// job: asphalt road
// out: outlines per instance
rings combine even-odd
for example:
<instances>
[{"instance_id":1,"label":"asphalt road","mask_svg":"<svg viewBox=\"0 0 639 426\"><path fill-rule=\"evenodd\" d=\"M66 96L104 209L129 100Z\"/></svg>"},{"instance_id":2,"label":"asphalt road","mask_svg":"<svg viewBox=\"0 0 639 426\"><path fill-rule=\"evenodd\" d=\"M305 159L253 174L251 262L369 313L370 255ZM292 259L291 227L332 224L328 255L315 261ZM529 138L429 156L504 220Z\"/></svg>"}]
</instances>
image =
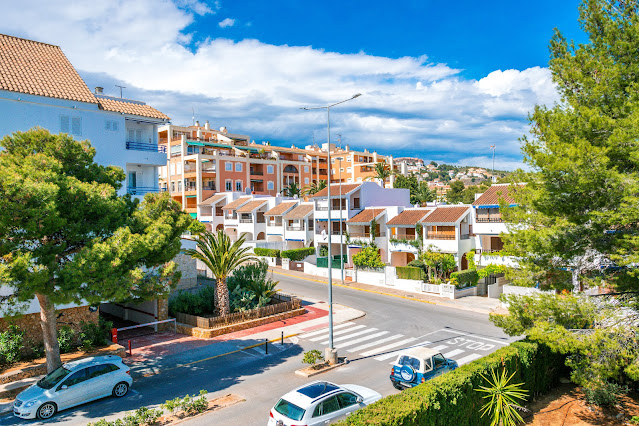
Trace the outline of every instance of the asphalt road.
<instances>
[{"instance_id":1,"label":"asphalt road","mask_svg":"<svg viewBox=\"0 0 639 426\"><path fill-rule=\"evenodd\" d=\"M7 415L0 417L0 425L19 424L44 424L79 425L105 418L113 419L142 406L151 406L185 394L197 394L200 389L206 389L215 397L232 393L242 396L246 401L185 422L190 425L264 425L268 420L268 412L282 394L313 379L329 380L340 384L353 383L374 389L384 396L396 393L388 378L391 363L396 356L394 351L414 345L426 345L437 348L446 355L461 362L468 362L513 341L489 322L487 315L346 288L333 287L334 302L367 312L364 317L336 327L334 336L339 355L349 357L349 364L310 379L295 375L294 371L302 366L301 361L303 351L326 348L327 332L320 330L293 339L283 346L273 345L267 355L257 348L162 372L157 375L136 380L130 394L121 399L108 398L62 412L49 422L32 421L26 422ZM327 301L327 285L275 273L275 278L280 281L279 290L313 301Z\"/></svg>"}]
</instances>

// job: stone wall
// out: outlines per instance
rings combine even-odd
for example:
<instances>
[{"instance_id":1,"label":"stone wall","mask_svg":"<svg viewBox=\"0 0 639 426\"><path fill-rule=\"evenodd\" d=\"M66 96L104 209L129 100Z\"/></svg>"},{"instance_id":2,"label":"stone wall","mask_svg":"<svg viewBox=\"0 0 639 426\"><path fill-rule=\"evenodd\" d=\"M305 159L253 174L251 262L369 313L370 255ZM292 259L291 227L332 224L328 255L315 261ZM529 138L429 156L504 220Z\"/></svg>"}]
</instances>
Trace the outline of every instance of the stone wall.
<instances>
[{"instance_id":1,"label":"stone wall","mask_svg":"<svg viewBox=\"0 0 639 426\"><path fill-rule=\"evenodd\" d=\"M177 286L177 289L185 289L195 287L197 286L197 264L195 259L190 256L183 254L179 254L172 260L177 263L178 269L181 273L181 278Z\"/></svg>"},{"instance_id":2,"label":"stone wall","mask_svg":"<svg viewBox=\"0 0 639 426\"><path fill-rule=\"evenodd\" d=\"M13 317L0 318L0 331L6 330L9 325L16 325L20 330L25 332L25 346L32 342L33 344L38 345L43 343L43 335L40 323L40 313L35 313ZM70 327L76 331L80 331L80 322L92 322L97 323L99 315L97 311L93 312L89 312L89 306L78 307L65 309L56 312L63 315L58 318L57 326L58 330L65 325Z\"/></svg>"}]
</instances>

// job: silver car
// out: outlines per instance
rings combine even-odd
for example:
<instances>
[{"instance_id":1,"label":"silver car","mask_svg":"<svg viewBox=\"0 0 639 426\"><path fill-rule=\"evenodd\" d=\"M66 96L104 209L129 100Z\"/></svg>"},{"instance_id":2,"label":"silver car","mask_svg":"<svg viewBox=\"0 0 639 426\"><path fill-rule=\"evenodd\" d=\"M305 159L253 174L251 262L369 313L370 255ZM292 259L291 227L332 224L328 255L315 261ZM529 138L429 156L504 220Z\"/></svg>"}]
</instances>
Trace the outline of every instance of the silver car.
<instances>
[{"instance_id":1,"label":"silver car","mask_svg":"<svg viewBox=\"0 0 639 426\"><path fill-rule=\"evenodd\" d=\"M52 372L19 394L14 401L13 410L15 416L24 419L31 419L35 418L48 419L54 416L56 412L111 395L118 397L126 395L132 383L129 367L125 365L120 357L112 355L87 358L67 363Z\"/></svg>"}]
</instances>

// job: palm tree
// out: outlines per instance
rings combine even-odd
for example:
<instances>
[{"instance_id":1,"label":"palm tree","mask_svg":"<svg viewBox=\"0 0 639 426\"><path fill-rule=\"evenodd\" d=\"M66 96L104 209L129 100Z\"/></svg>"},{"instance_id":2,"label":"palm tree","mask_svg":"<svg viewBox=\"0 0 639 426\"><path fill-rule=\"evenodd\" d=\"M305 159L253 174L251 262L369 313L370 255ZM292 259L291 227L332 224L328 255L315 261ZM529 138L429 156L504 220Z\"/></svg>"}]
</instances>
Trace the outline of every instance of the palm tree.
<instances>
[{"instance_id":1,"label":"palm tree","mask_svg":"<svg viewBox=\"0 0 639 426\"><path fill-rule=\"evenodd\" d=\"M374 174L370 176L366 177L365 181L366 180L378 179L380 182L380 186L384 186L385 180L394 174L389 165L380 161L379 163L375 163L374 168Z\"/></svg>"},{"instance_id":2,"label":"palm tree","mask_svg":"<svg viewBox=\"0 0 639 426\"><path fill-rule=\"evenodd\" d=\"M290 183L289 184L284 190L285 194L289 197L293 197L295 196L299 197L301 194L301 189L298 184L294 181Z\"/></svg>"},{"instance_id":3,"label":"palm tree","mask_svg":"<svg viewBox=\"0 0 639 426\"><path fill-rule=\"evenodd\" d=\"M415 197L418 202L423 205L425 203L430 201L434 201L436 198L436 193L428 188L428 184L422 181L417 188L415 192Z\"/></svg>"},{"instance_id":4,"label":"palm tree","mask_svg":"<svg viewBox=\"0 0 639 426\"><path fill-rule=\"evenodd\" d=\"M242 263L255 259L251 254L247 253L251 248L241 246L246 241L243 235L236 241L232 243L229 236L221 229L216 234L209 231L202 232L197 235L196 240L197 249L189 249L185 250L185 254L201 261L211 270L216 279L216 292L219 315L228 315L230 312L230 306L229 293L226 281L231 272Z\"/></svg>"},{"instance_id":5,"label":"palm tree","mask_svg":"<svg viewBox=\"0 0 639 426\"><path fill-rule=\"evenodd\" d=\"M313 195L317 193L323 189L326 188L327 184L326 180L319 180L318 182L314 182L303 190L304 195Z\"/></svg>"}]
</instances>

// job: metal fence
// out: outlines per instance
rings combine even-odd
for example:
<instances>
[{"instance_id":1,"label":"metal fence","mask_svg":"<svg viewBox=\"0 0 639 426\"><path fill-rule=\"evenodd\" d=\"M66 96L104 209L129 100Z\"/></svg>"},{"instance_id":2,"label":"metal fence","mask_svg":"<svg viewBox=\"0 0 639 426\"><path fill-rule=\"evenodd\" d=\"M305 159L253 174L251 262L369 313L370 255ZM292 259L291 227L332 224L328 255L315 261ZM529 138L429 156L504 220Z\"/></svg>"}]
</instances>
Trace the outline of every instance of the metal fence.
<instances>
[{"instance_id":1,"label":"metal fence","mask_svg":"<svg viewBox=\"0 0 639 426\"><path fill-rule=\"evenodd\" d=\"M208 318L181 313L174 313L178 322L201 328L212 329L226 326L278 314L289 311L301 308L301 300L291 296L278 293L272 298L279 301L273 304L250 310L235 313L227 315Z\"/></svg>"}]
</instances>

